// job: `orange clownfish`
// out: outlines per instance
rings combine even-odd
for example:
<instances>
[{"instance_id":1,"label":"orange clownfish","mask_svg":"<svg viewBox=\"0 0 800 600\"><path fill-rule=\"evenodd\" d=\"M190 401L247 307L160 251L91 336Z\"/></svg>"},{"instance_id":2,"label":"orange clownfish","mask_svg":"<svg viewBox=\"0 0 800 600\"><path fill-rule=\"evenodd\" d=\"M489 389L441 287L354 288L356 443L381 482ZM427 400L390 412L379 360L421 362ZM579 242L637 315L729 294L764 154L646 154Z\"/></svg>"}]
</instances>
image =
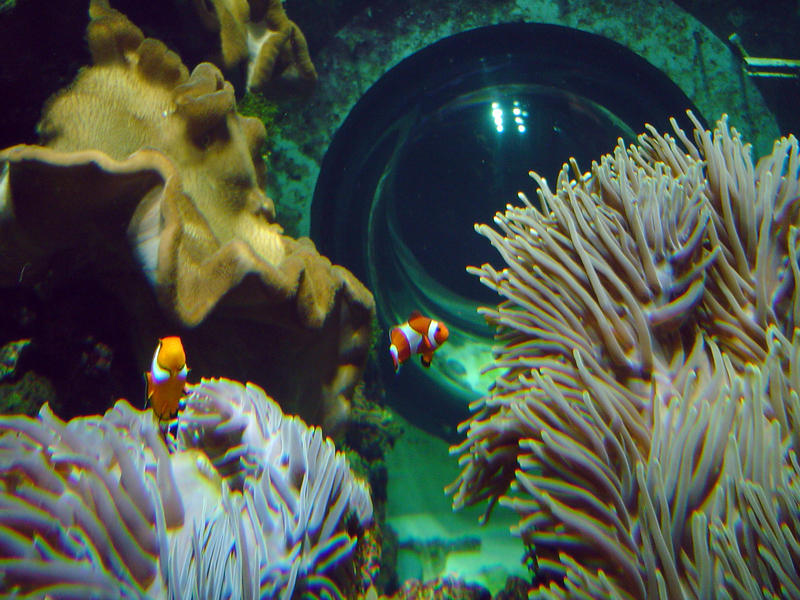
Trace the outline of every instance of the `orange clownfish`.
<instances>
[{"instance_id":1,"label":"orange clownfish","mask_svg":"<svg viewBox=\"0 0 800 600\"><path fill-rule=\"evenodd\" d=\"M394 364L395 372L399 371L400 366L409 359L412 355L421 354L421 363L426 368L430 366L435 350L448 339L449 332L445 324L424 316L417 311L413 311L406 322L391 329L390 334L390 353Z\"/></svg>"},{"instance_id":2,"label":"orange clownfish","mask_svg":"<svg viewBox=\"0 0 800 600\"><path fill-rule=\"evenodd\" d=\"M147 397L152 408L159 420L166 420L171 418L177 413L180 401L183 396L188 372L185 354L180 338L176 336L161 338L152 360L151 370L145 374L147 385Z\"/></svg>"}]
</instances>

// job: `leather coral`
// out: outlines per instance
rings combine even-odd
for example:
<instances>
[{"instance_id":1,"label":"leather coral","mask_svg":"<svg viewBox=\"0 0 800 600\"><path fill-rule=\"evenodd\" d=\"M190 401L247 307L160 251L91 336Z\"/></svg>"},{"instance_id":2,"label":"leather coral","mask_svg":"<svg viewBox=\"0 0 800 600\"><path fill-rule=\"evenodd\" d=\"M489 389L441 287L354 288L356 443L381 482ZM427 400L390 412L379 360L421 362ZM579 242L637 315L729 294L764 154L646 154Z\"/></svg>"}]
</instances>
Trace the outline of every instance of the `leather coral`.
<instances>
[{"instance_id":1,"label":"leather coral","mask_svg":"<svg viewBox=\"0 0 800 600\"><path fill-rule=\"evenodd\" d=\"M287 17L282 0L210 0L214 10L210 10L207 2L196 0L192 3L206 29L219 32L222 63L227 70L242 64L246 65L246 84L248 89L263 90L273 88L280 82L309 87L317 81L317 74L310 57L305 36L296 24Z\"/></svg>"},{"instance_id":2,"label":"leather coral","mask_svg":"<svg viewBox=\"0 0 800 600\"><path fill-rule=\"evenodd\" d=\"M75 81L48 101L39 128L43 146L17 146L0 152L3 174L0 239L4 260L0 270L0 285L15 285L51 274L53 257L69 250L75 266L88 264L128 308L135 327L155 319L137 279L143 272L156 293L161 312L192 330L186 334L187 344L204 344L207 351L195 353L198 372L226 372L241 378L256 378L287 406L315 422L338 418L345 408L366 356L373 302L371 294L349 272L319 255L310 240L286 237L275 220L273 202L264 194L265 172L261 151L265 133L260 121L237 114L233 88L213 65L203 62L190 73L178 57L158 41L147 38L122 15L99 1L92 3L88 39L94 65L81 71ZM248 352L215 352L222 340ZM141 331L140 350L147 352L154 335Z\"/></svg>"},{"instance_id":3,"label":"leather coral","mask_svg":"<svg viewBox=\"0 0 800 600\"><path fill-rule=\"evenodd\" d=\"M367 588L373 564L363 564L361 547L371 542L372 508L368 487L351 473L346 457L316 428L308 428L299 418L288 416L259 387L218 378L191 386L176 436L166 445L152 411L138 411L121 399L105 415L60 421L45 404L38 417L0 417L0 594L14 595L120 598L312 598L355 597Z\"/></svg>"},{"instance_id":4,"label":"leather coral","mask_svg":"<svg viewBox=\"0 0 800 600\"><path fill-rule=\"evenodd\" d=\"M692 139L673 122L675 137L651 129L627 149L622 143L583 174L574 161L564 166L553 189L537 174L540 206L511 207L494 217L498 229L476 226L498 250L505 264L499 271L488 264L470 270L503 298L499 306L481 310L496 332L495 381L489 394L473 406L475 413L462 427L467 439L454 449L463 471L450 488L456 507L483 502L505 504L520 514L516 532L536 555L538 568L530 594L542 598L800 598L800 522L797 511L800 500L800 350L798 264L800 257L800 149L794 136L776 141L773 152L754 165L748 146L723 118L711 132L696 121Z\"/></svg>"}]
</instances>

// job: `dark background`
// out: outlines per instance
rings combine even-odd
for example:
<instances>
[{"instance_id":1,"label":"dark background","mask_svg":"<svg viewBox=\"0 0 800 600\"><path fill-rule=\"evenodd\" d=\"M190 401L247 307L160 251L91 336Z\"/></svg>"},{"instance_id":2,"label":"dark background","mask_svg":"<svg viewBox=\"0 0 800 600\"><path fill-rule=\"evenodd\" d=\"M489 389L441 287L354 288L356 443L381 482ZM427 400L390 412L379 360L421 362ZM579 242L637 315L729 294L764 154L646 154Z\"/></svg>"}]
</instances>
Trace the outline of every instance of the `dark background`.
<instances>
[{"instance_id":1,"label":"dark background","mask_svg":"<svg viewBox=\"0 0 800 600\"><path fill-rule=\"evenodd\" d=\"M18 0L15 8L0 13L0 148L19 143L35 143L35 128L44 102L51 94L71 81L80 67L89 61L84 35L87 18L87 0ZM693 14L724 41L733 32L738 33L746 50L753 56L800 58L800 6L796 0L676 0L677 4ZM111 4L126 14L148 35L153 35L178 50L185 63L192 66L206 58L203 52L217 44L215 37L188 21L179 1L116 0ZM337 30L368 4L370 0L286 0L285 9L306 35L313 56ZM756 83L776 117L782 134L800 133L800 81L785 79L757 79ZM392 10L402 10L401 3L395 3Z\"/></svg>"}]
</instances>

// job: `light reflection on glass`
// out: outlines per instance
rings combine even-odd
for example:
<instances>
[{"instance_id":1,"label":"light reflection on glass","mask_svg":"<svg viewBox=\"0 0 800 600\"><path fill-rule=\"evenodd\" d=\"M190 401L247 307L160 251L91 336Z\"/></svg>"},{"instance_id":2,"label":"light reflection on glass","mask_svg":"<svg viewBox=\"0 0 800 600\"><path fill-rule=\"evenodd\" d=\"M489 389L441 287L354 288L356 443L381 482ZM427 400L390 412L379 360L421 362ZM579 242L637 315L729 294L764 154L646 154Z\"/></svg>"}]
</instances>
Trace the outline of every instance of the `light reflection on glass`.
<instances>
[{"instance_id":1,"label":"light reflection on glass","mask_svg":"<svg viewBox=\"0 0 800 600\"><path fill-rule=\"evenodd\" d=\"M527 130L526 120L529 114L518 100L513 100L512 105L511 114L513 115L517 130L521 134ZM499 102L496 101L491 104L492 110L492 117L495 128L498 133L504 132L504 111Z\"/></svg>"}]
</instances>

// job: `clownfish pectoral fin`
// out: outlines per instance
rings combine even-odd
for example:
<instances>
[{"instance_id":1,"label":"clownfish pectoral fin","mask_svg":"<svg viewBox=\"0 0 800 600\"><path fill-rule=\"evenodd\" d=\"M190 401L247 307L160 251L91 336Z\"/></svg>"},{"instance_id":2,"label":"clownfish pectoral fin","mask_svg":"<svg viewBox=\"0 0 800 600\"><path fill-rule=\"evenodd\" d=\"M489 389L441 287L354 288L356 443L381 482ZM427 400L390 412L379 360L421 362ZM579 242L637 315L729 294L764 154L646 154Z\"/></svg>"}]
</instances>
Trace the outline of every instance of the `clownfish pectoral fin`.
<instances>
[{"instance_id":1,"label":"clownfish pectoral fin","mask_svg":"<svg viewBox=\"0 0 800 600\"><path fill-rule=\"evenodd\" d=\"M149 401L153 393L153 384L150 372L144 372L145 388L145 398L144 402L143 409L147 408Z\"/></svg>"},{"instance_id":2,"label":"clownfish pectoral fin","mask_svg":"<svg viewBox=\"0 0 800 600\"><path fill-rule=\"evenodd\" d=\"M428 339L427 335L421 337L420 347L418 351L423 352L421 353L431 355L434 349L429 338Z\"/></svg>"}]
</instances>

